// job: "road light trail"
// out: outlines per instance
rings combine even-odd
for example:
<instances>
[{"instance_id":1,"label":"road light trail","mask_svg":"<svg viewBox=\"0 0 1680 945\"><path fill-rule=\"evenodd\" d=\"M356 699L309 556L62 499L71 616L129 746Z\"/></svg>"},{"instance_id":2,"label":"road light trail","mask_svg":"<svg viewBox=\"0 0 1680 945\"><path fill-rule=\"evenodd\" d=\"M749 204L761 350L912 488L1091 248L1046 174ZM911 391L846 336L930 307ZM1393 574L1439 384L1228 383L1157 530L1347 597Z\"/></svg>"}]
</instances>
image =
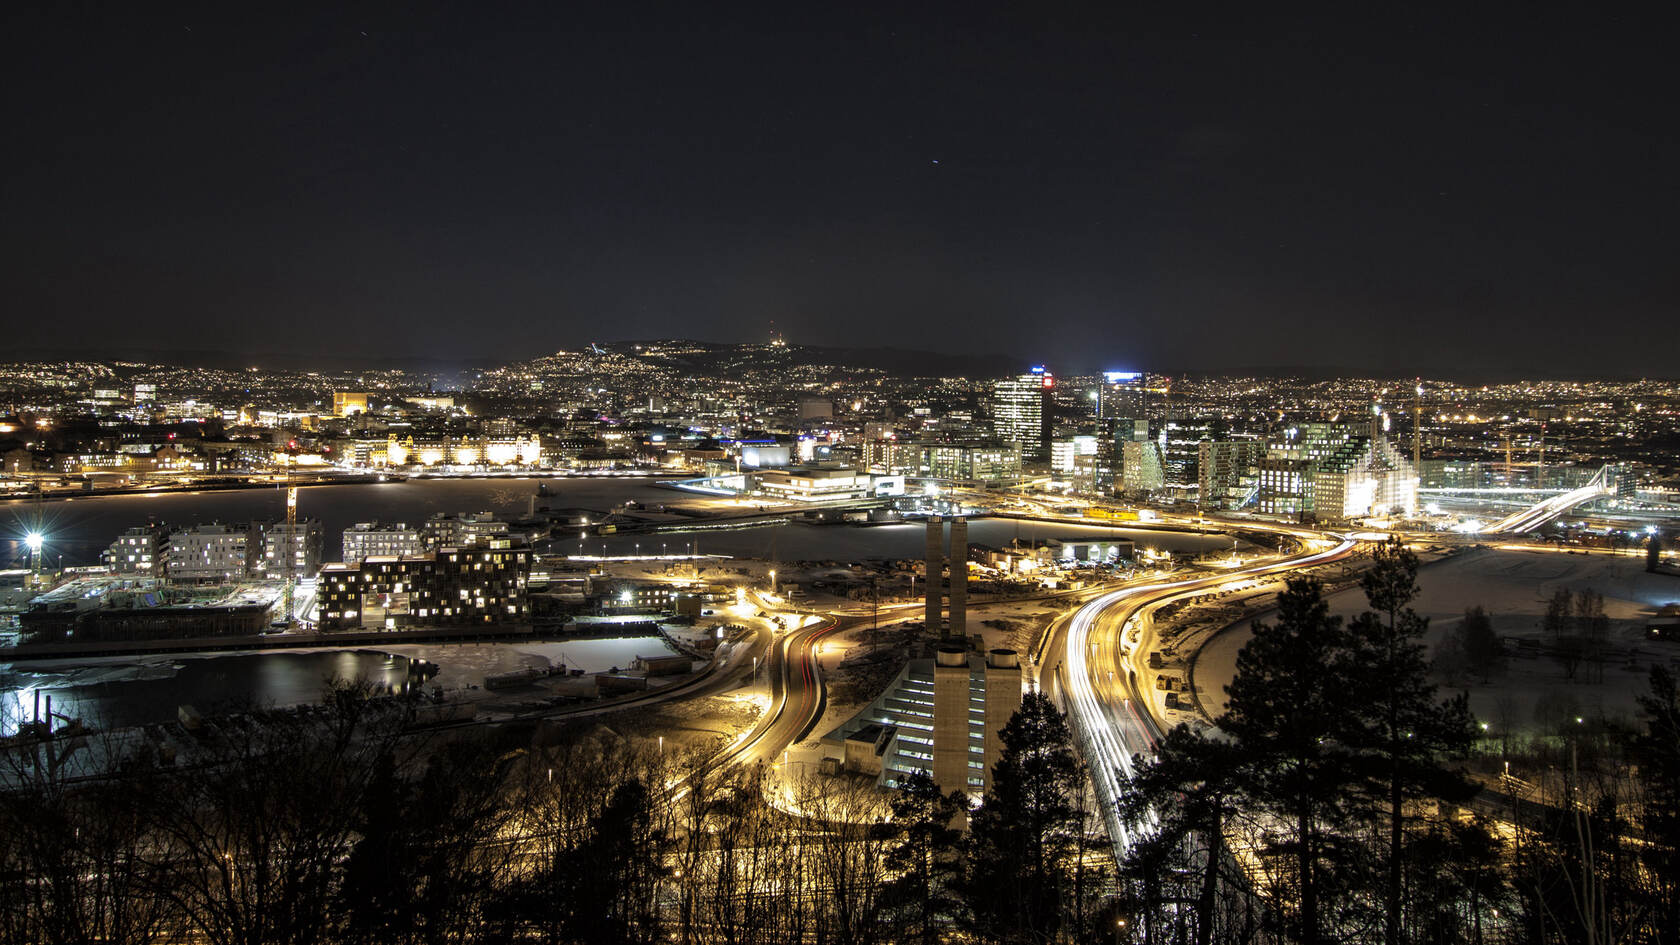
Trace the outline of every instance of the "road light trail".
<instances>
[{"instance_id":1,"label":"road light trail","mask_svg":"<svg viewBox=\"0 0 1680 945\"><path fill-rule=\"evenodd\" d=\"M1154 750L1156 723L1141 702L1134 674L1140 645L1127 646L1127 629L1142 608L1218 587L1237 577L1250 577L1309 567L1347 557L1356 545L1352 539L1336 537L1331 548L1214 575L1126 588L1105 594L1080 607L1068 622L1060 675L1074 729L1081 741L1117 856L1122 856L1133 842L1133 831L1117 815L1123 780L1134 773L1134 758Z\"/></svg>"}]
</instances>

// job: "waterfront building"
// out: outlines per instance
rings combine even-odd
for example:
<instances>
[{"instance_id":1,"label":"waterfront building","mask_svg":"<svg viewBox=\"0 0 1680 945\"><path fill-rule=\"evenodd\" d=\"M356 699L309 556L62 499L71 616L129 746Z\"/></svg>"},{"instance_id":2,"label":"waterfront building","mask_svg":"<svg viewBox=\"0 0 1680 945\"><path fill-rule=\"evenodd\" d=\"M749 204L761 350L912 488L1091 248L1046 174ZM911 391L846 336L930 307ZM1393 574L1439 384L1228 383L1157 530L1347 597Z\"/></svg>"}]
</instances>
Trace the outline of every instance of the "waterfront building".
<instances>
[{"instance_id":1,"label":"waterfront building","mask_svg":"<svg viewBox=\"0 0 1680 945\"><path fill-rule=\"evenodd\" d=\"M977 445L936 444L925 446L921 472L926 477L959 482L994 482L1015 480L1021 478L1024 459L1021 443L1017 442L1006 442L1001 444Z\"/></svg>"},{"instance_id":2,"label":"waterfront building","mask_svg":"<svg viewBox=\"0 0 1680 945\"><path fill-rule=\"evenodd\" d=\"M371 522L362 522L345 529L342 536L342 549L341 560L349 562L372 556L411 556L423 552L426 547L420 530L404 523L386 524Z\"/></svg>"},{"instance_id":3,"label":"waterfront building","mask_svg":"<svg viewBox=\"0 0 1680 945\"><path fill-rule=\"evenodd\" d=\"M421 535L424 548L436 548L446 546L471 546L509 537L509 523L495 519L494 513L486 511L477 513L433 513L422 526Z\"/></svg>"},{"instance_id":4,"label":"waterfront building","mask_svg":"<svg viewBox=\"0 0 1680 945\"><path fill-rule=\"evenodd\" d=\"M245 525L210 524L175 530L170 533L165 558L165 576L172 581L205 583L239 581L249 576L258 558L260 535L253 539L251 526Z\"/></svg>"},{"instance_id":5,"label":"waterfront building","mask_svg":"<svg viewBox=\"0 0 1680 945\"><path fill-rule=\"evenodd\" d=\"M443 547L434 552L408 556L370 556L354 562L324 564L317 586L318 623L323 631L369 628L393 629L408 626L456 626L527 622L529 615L527 589L531 563L530 548L502 539L477 547Z\"/></svg>"},{"instance_id":6,"label":"waterfront building","mask_svg":"<svg viewBox=\"0 0 1680 945\"><path fill-rule=\"evenodd\" d=\"M267 577L274 578L292 577L297 578L314 576L321 565L323 530L320 521L308 519L290 525L279 523L263 528L263 548L260 567Z\"/></svg>"},{"instance_id":7,"label":"waterfront building","mask_svg":"<svg viewBox=\"0 0 1680 945\"><path fill-rule=\"evenodd\" d=\"M159 577L164 575L166 553L169 546L169 533L167 527L159 524L132 527L124 531L103 554L104 563L117 574Z\"/></svg>"}]
</instances>

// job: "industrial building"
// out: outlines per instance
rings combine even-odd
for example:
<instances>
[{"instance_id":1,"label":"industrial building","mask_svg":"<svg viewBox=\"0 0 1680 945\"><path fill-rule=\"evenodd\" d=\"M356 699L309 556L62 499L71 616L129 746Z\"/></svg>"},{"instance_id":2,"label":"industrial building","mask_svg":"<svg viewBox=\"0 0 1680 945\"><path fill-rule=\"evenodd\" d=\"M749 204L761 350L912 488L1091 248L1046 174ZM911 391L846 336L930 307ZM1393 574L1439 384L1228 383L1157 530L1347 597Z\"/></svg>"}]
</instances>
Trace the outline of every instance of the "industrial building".
<instances>
[{"instance_id":1,"label":"industrial building","mask_svg":"<svg viewBox=\"0 0 1680 945\"><path fill-rule=\"evenodd\" d=\"M877 775L880 786L894 789L905 776L917 770L930 774L943 791L962 790L977 798L990 787L991 770L1001 754L1000 730L1019 707L1023 682L1016 652L997 648L982 656L959 644L940 645L933 659L911 659L882 693L852 718L822 738L823 754L851 772Z\"/></svg>"},{"instance_id":2,"label":"industrial building","mask_svg":"<svg viewBox=\"0 0 1680 945\"><path fill-rule=\"evenodd\" d=\"M192 588L169 585L156 578L100 577L77 578L30 601L29 607L18 619L23 644L253 635L268 626L280 596L274 587Z\"/></svg>"}]
</instances>

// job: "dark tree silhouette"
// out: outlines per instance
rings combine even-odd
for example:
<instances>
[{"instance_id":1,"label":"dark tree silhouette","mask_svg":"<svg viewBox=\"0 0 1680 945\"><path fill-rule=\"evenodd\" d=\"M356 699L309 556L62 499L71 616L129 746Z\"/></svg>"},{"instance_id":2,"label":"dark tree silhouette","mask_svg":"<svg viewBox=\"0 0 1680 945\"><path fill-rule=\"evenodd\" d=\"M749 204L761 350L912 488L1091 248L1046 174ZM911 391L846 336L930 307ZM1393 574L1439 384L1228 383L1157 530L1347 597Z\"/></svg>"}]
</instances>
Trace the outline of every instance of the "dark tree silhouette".
<instances>
[{"instance_id":1,"label":"dark tree silhouette","mask_svg":"<svg viewBox=\"0 0 1680 945\"><path fill-rule=\"evenodd\" d=\"M882 895L887 911L906 932L899 940L930 945L937 940L942 922L951 917L958 905L953 892L960 873L959 848L961 833L958 825L967 812L967 797L958 790L942 795L936 782L924 771L916 771L902 779L890 801L892 843L885 858L892 877Z\"/></svg>"},{"instance_id":2,"label":"dark tree silhouette","mask_svg":"<svg viewBox=\"0 0 1680 945\"><path fill-rule=\"evenodd\" d=\"M1673 932L1680 929L1680 697L1673 674L1666 667L1654 666L1649 675L1649 692L1638 699L1646 727L1634 738L1632 754L1642 791L1641 822L1644 843L1639 848L1652 883L1649 896L1653 926Z\"/></svg>"},{"instance_id":3,"label":"dark tree silhouette","mask_svg":"<svg viewBox=\"0 0 1680 945\"><path fill-rule=\"evenodd\" d=\"M1455 638L1469 669L1485 681L1493 674L1503 668L1505 657L1503 643L1495 632L1489 617L1480 605L1466 610L1463 620L1456 631Z\"/></svg>"},{"instance_id":4,"label":"dark tree silhouette","mask_svg":"<svg viewBox=\"0 0 1680 945\"><path fill-rule=\"evenodd\" d=\"M973 815L966 851L969 862L963 892L978 932L999 942L1022 942L1054 939L1063 923L1063 902L1070 886L1072 859L1079 849L1079 815L1075 800L1082 776L1065 719L1043 693L1029 693L1000 733L1003 747L982 806Z\"/></svg>"},{"instance_id":5,"label":"dark tree silhouette","mask_svg":"<svg viewBox=\"0 0 1680 945\"><path fill-rule=\"evenodd\" d=\"M1416 594L1417 558L1399 541L1379 545L1361 582L1372 610L1357 616L1350 625L1352 684L1367 696L1357 707L1363 725L1351 738L1358 749L1366 785L1387 824L1388 845L1383 901L1384 945L1398 945L1401 936L1407 836L1411 823L1408 806L1424 796L1462 802L1475 793L1474 785L1442 764L1445 757L1462 752L1472 743L1472 722L1464 695L1444 704L1438 702L1421 639L1428 622L1409 607Z\"/></svg>"},{"instance_id":6,"label":"dark tree silhouette","mask_svg":"<svg viewBox=\"0 0 1680 945\"><path fill-rule=\"evenodd\" d=\"M1185 725L1179 725L1165 735L1152 761L1141 761L1122 795L1121 818L1144 837L1122 867L1144 889L1163 878L1173 878L1180 870L1192 879L1190 886L1171 899L1194 901L1194 945L1210 945L1214 935L1220 899L1220 879L1226 859L1225 833L1229 822L1242 810L1243 799L1238 790L1244 758L1239 745L1208 738ZM1153 920L1154 903L1145 903Z\"/></svg>"},{"instance_id":7,"label":"dark tree silhouette","mask_svg":"<svg viewBox=\"0 0 1680 945\"><path fill-rule=\"evenodd\" d=\"M1276 897L1288 937L1305 945L1316 945L1323 940L1324 909L1338 883L1352 876L1356 855L1343 840L1341 830L1351 819L1357 781L1358 702L1368 694L1355 692L1350 682L1363 675L1350 665L1351 641L1339 618L1330 616L1319 581L1292 577L1278 598L1278 619L1273 625L1255 621L1253 636L1238 655L1235 677L1227 688L1228 710L1217 723L1243 750L1242 790L1258 813L1289 823L1289 830L1264 839L1259 854L1288 864L1290 890Z\"/></svg>"}]
</instances>

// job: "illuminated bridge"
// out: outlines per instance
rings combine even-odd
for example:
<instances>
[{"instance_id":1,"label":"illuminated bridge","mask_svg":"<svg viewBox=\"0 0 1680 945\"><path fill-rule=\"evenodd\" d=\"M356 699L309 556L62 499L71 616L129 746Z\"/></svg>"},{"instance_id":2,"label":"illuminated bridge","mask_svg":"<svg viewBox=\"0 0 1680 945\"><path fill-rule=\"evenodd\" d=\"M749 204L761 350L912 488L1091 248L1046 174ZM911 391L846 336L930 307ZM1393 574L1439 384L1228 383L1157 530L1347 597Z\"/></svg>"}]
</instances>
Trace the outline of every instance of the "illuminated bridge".
<instances>
[{"instance_id":1,"label":"illuminated bridge","mask_svg":"<svg viewBox=\"0 0 1680 945\"><path fill-rule=\"evenodd\" d=\"M1591 480L1584 486L1559 495L1548 498L1530 507L1515 513L1482 529L1486 532L1521 534L1532 530L1587 502L1613 494L1614 490L1607 475L1608 467L1601 467Z\"/></svg>"}]
</instances>

